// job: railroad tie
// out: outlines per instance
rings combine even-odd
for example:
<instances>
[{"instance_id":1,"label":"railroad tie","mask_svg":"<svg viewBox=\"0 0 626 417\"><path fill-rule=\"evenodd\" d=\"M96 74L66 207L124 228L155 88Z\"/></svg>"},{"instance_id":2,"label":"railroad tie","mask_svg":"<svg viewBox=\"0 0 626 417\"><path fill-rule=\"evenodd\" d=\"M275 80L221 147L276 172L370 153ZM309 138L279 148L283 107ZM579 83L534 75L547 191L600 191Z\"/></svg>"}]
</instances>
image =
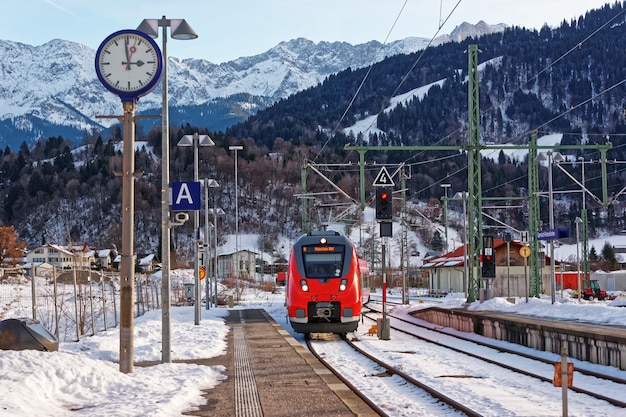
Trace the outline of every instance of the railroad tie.
<instances>
[{"instance_id":1,"label":"railroad tie","mask_svg":"<svg viewBox=\"0 0 626 417\"><path fill-rule=\"evenodd\" d=\"M253 372L252 370L250 357L245 340L244 332L242 327L233 327L234 349L235 383L235 408L237 417L263 417L262 409Z\"/></svg>"}]
</instances>

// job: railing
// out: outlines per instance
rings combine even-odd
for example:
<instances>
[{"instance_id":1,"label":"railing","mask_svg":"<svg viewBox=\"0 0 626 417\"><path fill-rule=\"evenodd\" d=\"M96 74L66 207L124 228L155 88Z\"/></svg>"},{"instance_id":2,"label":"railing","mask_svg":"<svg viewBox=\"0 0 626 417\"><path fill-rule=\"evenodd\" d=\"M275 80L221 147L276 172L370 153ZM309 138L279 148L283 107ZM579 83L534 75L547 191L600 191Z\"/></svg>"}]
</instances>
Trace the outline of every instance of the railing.
<instances>
[{"instance_id":1,"label":"railing","mask_svg":"<svg viewBox=\"0 0 626 417\"><path fill-rule=\"evenodd\" d=\"M93 335L98 332L105 331L119 324L119 274L115 273L75 269L58 271L54 268L48 271L42 276L23 275L20 271L4 270L4 276L0 278L0 320L25 317L39 320L42 324L61 341L76 341L86 335ZM153 275L137 273L135 277L134 297L135 301L134 317L138 317L148 311L161 308L161 281ZM177 297L178 292L174 291L173 295Z\"/></svg>"}]
</instances>

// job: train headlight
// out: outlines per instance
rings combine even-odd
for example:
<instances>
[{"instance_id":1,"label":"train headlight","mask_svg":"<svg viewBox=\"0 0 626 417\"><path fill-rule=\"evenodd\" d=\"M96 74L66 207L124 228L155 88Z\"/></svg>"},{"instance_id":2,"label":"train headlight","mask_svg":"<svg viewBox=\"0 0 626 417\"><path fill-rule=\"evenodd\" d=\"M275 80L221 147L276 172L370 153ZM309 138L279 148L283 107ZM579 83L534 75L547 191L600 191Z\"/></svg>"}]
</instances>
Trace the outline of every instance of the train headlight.
<instances>
[{"instance_id":1,"label":"train headlight","mask_svg":"<svg viewBox=\"0 0 626 417\"><path fill-rule=\"evenodd\" d=\"M300 283L302 291L307 292L309 291L309 288L306 280L302 279L301 281L300 279Z\"/></svg>"},{"instance_id":2,"label":"train headlight","mask_svg":"<svg viewBox=\"0 0 626 417\"><path fill-rule=\"evenodd\" d=\"M339 291L345 291L347 287L347 283L348 283L347 279L342 279L340 282Z\"/></svg>"}]
</instances>

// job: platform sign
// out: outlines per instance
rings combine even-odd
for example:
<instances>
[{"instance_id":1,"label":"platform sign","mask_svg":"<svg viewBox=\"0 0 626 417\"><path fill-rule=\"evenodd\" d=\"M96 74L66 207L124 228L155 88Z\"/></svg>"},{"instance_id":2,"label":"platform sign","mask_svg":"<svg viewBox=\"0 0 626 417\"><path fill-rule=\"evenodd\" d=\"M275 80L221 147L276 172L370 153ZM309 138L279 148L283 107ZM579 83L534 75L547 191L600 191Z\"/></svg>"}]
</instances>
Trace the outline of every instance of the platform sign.
<instances>
[{"instance_id":1,"label":"platform sign","mask_svg":"<svg viewBox=\"0 0 626 417\"><path fill-rule=\"evenodd\" d=\"M529 242L529 232L527 231L521 231L520 234L520 238L521 242L525 244L526 246Z\"/></svg>"},{"instance_id":2,"label":"platform sign","mask_svg":"<svg viewBox=\"0 0 626 417\"><path fill-rule=\"evenodd\" d=\"M202 206L201 195L201 182L174 182L172 185L172 211L200 211Z\"/></svg>"},{"instance_id":3,"label":"platform sign","mask_svg":"<svg viewBox=\"0 0 626 417\"><path fill-rule=\"evenodd\" d=\"M569 238L569 228L560 228L558 229L549 229L541 230L537 232L537 240L552 240L565 238Z\"/></svg>"},{"instance_id":4,"label":"platform sign","mask_svg":"<svg viewBox=\"0 0 626 417\"><path fill-rule=\"evenodd\" d=\"M386 168L383 166L377 175L373 183L373 186L379 186L377 187L386 186L394 186L395 184L392 179Z\"/></svg>"}]
</instances>

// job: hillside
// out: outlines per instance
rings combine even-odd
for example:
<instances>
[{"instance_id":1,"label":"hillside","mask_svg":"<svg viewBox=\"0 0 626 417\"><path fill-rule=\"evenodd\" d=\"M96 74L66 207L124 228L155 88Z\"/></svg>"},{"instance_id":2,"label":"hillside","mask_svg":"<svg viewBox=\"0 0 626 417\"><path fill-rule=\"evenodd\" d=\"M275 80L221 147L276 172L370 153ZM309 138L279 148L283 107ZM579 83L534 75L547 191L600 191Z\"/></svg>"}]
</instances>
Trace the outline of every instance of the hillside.
<instances>
[{"instance_id":1,"label":"hillside","mask_svg":"<svg viewBox=\"0 0 626 417\"><path fill-rule=\"evenodd\" d=\"M409 38L383 45L376 41L353 45L343 42L312 42L302 37L280 43L266 52L253 56L244 57L217 65L202 59L190 59L180 60L173 56L168 56L168 91L171 125L181 125L187 123L212 130L223 130L264 108L299 91L316 86L327 77L348 67L361 68L388 57L423 50L429 43L429 39ZM119 122L112 118L97 119L97 115L112 115L121 112L119 98L105 90L97 78L94 66L95 51L81 44L67 40L54 39L40 46L32 46L10 41L0 41L0 89L3 99L0 103L0 146L17 149L23 140L31 146L35 140L52 136L62 136L76 145L94 132L104 132ZM448 35L443 35L431 42L432 46L459 40L471 35L497 32L504 29L504 25L489 25L481 21L477 25L463 24ZM140 115L159 115L161 107L161 85L153 93L141 98L137 111ZM146 131L161 122L153 119L144 119L139 125Z\"/></svg>"},{"instance_id":2,"label":"hillside","mask_svg":"<svg viewBox=\"0 0 626 417\"><path fill-rule=\"evenodd\" d=\"M218 221L219 233L234 233L234 154L227 148L233 143L245 145L239 154L240 230L261 234L260 244L270 247L277 244L277 235L296 237L300 232L301 214L302 168L306 161L327 164L319 167L352 199L359 200L358 174L353 165L339 170L334 164L357 161L359 156L342 150L346 143L456 145L461 151L467 140L467 44L477 41L480 47L480 100L482 141L496 143L526 143L530 129L539 129L541 134L561 132L565 144L613 142L608 159L623 161L622 146L625 129L622 111L626 103L623 44L625 39L623 4L599 9L553 30L531 31L518 27L458 43L446 43L418 53L389 57L367 69L345 69L326 78L322 83L292 95L223 132L210 130L190 123L179 126L172 124L170 157L171 181L188 180L194 176L192 150L176 148L177 137L193 133L210 134L217 146L200 150L199 177L216 179L222 188L211 190L211 207L220 207L228 214ZM85 136L83 154L73 152L73 141L59 136L46 138L31 147L25 144L16 151L5 148L0 173L2 203L0 217L5 224L14 224L29 247L45 241L81 241L97 247L120 245L121 180L114 174L121 169L120 129L113 129L104 136L97 131ZM451 183L450 192L467 189L467 157L461 152L430 151L426 152L368 152L366 162L407 163L411 176L406 182L414 219L441 219L441 181ZM160 217L160 129L139 129L138 136L147 146L136 151L136 171L144 173L136 178L135 231L137 252L155 252L159 245ZM528 185L526 161L513 160L502 153L496 160L483 160L483 191L485 196L524 196ZM606 211L589 200L593 212L590 233L625 229L623 209L619 200ZM318 200L308 215L314 225L327 221L340 211L338 206L328 209L326 203L345 203L344 198L329 196ZM187 254L193 245L193 229L188 225L174 230L174 250ZM371 136L341 131L374 114L379 131ZM518 207L500 215L520 230L527 227L525 209ZM573 200L557 213L557 222L569 223L577 215L580 204ZM618 194L625 180L618 164L612 166L609 194ZM587 167L588 187L601 196L600 166ZM306 191L331 191L328 182L309 173ZM572 189L572 181L563 175L554 177L556 190ZM402 102L398 96L431 84L428 90ZM573 158L598 159L598 153L571 151ZM368 167L366 184L370 184L379 167ZM581 167L573 167L578 178ZM392 102L403 103L390 108ZM542 182L546 171L541 169Z\"/></svg>"}]
</instances>

